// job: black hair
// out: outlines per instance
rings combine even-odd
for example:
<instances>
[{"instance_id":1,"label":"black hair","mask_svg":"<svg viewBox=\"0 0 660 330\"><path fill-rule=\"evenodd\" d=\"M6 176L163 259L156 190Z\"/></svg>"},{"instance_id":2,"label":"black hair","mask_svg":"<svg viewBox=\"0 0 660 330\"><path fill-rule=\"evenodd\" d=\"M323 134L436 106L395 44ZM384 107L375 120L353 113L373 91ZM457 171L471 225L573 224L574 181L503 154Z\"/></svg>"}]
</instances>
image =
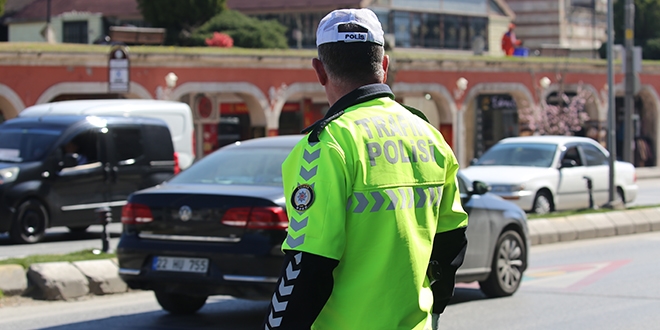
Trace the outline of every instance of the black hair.
<instances>
[{"instance_id":1,"label":"black hair","mask_svg":"<svg viewBox=\"0 0 660 330\"><path fill-rule=\"evenodd\" d=\"M364 85L378 82L382 80L384 73L382 66L384 51L383 46L370 42L334 42L322 44L318 46L318 56L330 78L346 83ZM355 24L346 24L339 27L340 32L365 32L364 28Z\"/></svg>"}]
</instances>

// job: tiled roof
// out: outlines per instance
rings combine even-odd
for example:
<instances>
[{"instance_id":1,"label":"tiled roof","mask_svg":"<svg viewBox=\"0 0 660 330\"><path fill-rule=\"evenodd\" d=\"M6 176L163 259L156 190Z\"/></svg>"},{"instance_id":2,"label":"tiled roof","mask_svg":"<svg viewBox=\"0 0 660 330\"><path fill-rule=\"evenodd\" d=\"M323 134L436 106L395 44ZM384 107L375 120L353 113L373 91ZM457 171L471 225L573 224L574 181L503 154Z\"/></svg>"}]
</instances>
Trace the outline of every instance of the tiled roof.
<instances>
[{"instance_id":1,"label":"tiled roof","mask_svg":"<svg viewBox=\"0 0 660 330\"><path fill-rule=\"evenodd\" d=\"M271 12L309 11L327 10L328 11L340 8L362 8L372 1L358 0L226 0L227 7L231 9L246 13Z\"/></svg>"},{"instance_id":2,"label":"tiled roof","mask_svg":"<svg viewBox=\"0 0 660 330\"><path fill-rule=\"evenodd\" d=\"M51 17L57 16L63 13L73 11L84 12L103 13L103 16L108 17L133 18L143 18L138 8L137 0L51 0ZM46 21L47 9L47 4L48 0L36 0L18 11L12 18L15 21Z\"/></svg>"}]
</instances>

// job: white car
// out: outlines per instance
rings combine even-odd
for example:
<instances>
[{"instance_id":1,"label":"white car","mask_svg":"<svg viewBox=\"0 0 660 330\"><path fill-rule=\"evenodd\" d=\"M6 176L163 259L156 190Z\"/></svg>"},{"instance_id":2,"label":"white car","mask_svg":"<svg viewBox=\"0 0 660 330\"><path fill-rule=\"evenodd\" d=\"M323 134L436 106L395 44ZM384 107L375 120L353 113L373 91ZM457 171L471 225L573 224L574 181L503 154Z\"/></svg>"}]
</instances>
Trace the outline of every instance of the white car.
<instances>
[{"instance_id":1,"label":"white car","mask_svg":"<svg viewBox=\"0 0 660 330\"><path fill-rule=\"evenodd\" d=\"M609 200L609 152L595 141L589 138L570 136L528 136L502 139L462 172L470 179L484 182L490 185L491 192L515 203L524 210L541 214L561 210L572 210L605 205ZM638 188L636 184L635 168L630 162L615 161L615 170L614 181L616 188L615 198L625 203L632 202L636 197ZM590 195L588 187L590 184L592 188Z\"/></svg>"}]
</instances>

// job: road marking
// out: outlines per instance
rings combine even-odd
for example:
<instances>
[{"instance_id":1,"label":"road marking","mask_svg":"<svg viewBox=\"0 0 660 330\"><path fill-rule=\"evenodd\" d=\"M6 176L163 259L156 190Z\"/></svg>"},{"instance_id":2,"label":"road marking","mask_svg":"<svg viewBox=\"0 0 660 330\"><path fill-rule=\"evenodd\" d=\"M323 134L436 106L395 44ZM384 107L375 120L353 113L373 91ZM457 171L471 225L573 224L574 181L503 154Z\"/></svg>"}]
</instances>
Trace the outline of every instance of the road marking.
<instances>
[{"instance_id":1,"label":"road marking","mask_svg":"<svg viewBox=\"0 0 660 330\"><path fill-rule=\"evenodd\" d=\"M577 291L598 281L608 274L629 263L631 260L618 260L616 261L578 264L529 269L524 275L522 287L545 288L561 289L571 291Z\"/></svg>"},{"instance_id":2,"label":"road marking","mask_svg":"<svg viewBox=\"0 0 660 330\"><path fill-rule=\"evenodd\" d=\"M608 274L629 263L632 260L619 260L607 262L589 263L556 266L539 268L530 268L524 274L521 288L533 288L556 289L570 291L577 291L594 283L606 276ZM473 289L479 289L478 281L468 283L456 283L456 288Z\"/></svg>"}]
</instances>

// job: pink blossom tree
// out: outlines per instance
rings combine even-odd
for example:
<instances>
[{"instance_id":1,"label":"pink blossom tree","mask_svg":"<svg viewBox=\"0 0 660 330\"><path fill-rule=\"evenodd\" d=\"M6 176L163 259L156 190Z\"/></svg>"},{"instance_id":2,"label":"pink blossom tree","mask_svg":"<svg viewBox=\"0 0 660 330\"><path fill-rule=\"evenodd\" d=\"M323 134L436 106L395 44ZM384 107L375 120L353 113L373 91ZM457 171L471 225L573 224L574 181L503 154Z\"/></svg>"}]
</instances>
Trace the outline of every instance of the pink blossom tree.
<instances>
[{"instance_id":1,"label":"pink blossom tree","mask_svg":"<svg viewBox=\"0 0 660 330\"><path fill-rule=\"evenodd\" d=\"M589 116L585 110L585 106L590 98L590 93L578 85L576 96L570 97L563 92L559 93L560 101L558 105L548 104L543 100L540 105L536 104L519 109L519 117L521 126L527 128L536 134L545 135L571 135L575 132L580 130L589 119Z\"/></svg>"}]
</instances>

